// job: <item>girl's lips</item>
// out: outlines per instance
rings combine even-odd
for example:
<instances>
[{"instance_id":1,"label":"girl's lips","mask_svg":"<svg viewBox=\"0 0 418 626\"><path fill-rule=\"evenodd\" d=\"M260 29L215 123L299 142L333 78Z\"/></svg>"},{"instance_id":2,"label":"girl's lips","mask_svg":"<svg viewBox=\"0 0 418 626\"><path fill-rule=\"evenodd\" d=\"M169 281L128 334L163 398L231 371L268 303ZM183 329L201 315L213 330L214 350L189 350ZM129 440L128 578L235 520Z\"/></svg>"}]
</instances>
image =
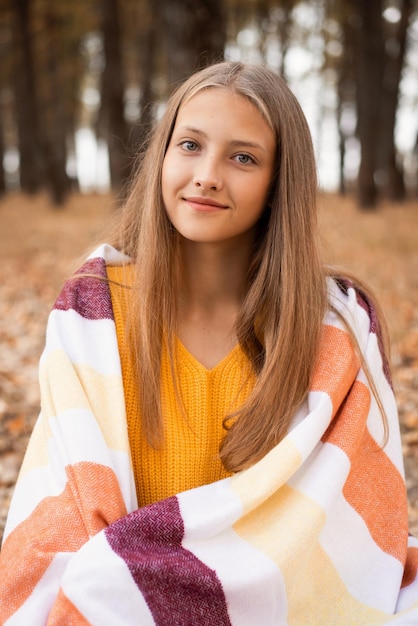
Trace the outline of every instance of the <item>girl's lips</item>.
<instances>
[{"instance_id":1,"label":"girl's lips","mask_svg":"<svg viewBox=\"0 0 418 626\"><path fill-rule=\"evenodd\" d=\"M222 209L227 209L228 206L220 203L213 199L205 197L199 197L187 197L183 199L187 202L190 206L199 211L212 211Z\"/></svg>"}]
</instances>

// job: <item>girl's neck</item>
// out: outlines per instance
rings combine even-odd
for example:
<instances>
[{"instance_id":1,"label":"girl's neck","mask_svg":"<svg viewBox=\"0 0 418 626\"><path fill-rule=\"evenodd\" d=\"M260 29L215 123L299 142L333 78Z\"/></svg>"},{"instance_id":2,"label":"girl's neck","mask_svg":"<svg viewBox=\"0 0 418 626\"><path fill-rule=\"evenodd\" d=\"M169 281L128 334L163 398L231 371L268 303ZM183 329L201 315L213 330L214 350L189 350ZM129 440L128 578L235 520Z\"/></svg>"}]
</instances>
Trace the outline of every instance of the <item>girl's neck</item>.
<instances>
[{"instance_id":1,"label":"girl's neck","mask_svg":"<svg viewBox=\"0 0 418 626\"><path fill-rule=\"evenodd\" d=\"M250 258L250 246L233 247L226 244L199 244L183 240L180 247L180 257L178 282L179 288L179 304L186 301L189 306L203 308L208 311L220 306L231 305L240 306L245 295L247 275Z\"/></svg>"},{"instance_id":2,"label":"girl's neck","mask_svg":"<svg viewBox=\"0 0 418 626\"><path fill-rule=\"evenodd\" d=\"M237 343L235 328L237 318L245 293L246 281L249 259L249 250L241 246L234 251L228 246L195 244L183 241L180 250L178 315L178 336L190 353L206 368L211 369L225 357Z\"/></svg>"}]
</instances>

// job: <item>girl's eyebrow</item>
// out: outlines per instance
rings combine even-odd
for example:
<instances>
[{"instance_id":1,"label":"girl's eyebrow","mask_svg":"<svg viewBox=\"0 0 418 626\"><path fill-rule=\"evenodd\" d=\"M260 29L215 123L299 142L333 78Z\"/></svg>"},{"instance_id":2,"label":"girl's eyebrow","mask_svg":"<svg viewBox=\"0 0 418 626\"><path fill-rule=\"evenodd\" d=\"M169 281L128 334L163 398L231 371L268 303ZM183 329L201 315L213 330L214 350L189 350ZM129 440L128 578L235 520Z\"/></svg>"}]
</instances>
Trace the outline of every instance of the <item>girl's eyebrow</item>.
<instances>
[{"instance_id":1,"label":"girl's eyebrow","mask_svg":"<svg viewBox=\"0 0 418 626\"><path fill-rule=\"evenodd\" d=\"M234 147L238 147L242 148L246 147L250 148L259 149L263 151L267 150L260 144L256 142L249 140L241 140L237 139L231 141L230 145ZM201 136L207 139L208 135L203 130L197 129L193 127L185 126L177 128L182 132L190 132Z\"/></svg>"},{"instance_id":2,"label":"girl's eyebrow","mask_svg":"<svg viewBox=\"0 0 418 626\"><path fill-rule=\"evenodd\" d=\"M248 140L234 140L230 142L232 146L237 147L247 147L257 149L259 149L266 152L266 148L265 148L260 144L259 143Z\"/></svg>"}]
</instances>

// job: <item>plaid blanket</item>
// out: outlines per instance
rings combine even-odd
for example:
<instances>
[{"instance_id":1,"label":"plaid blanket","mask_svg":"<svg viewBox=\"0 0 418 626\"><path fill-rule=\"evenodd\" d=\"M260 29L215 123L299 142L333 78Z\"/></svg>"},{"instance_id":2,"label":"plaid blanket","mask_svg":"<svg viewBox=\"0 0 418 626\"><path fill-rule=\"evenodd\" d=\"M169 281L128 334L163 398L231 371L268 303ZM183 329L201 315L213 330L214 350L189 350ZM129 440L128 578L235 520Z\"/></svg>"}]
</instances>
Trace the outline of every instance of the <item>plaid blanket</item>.
<instances>
[{"instance_id":1,"label":"plaid blanket","mask_svg":"<svg viewBox=\"0 0 418 626\"><path fill-rule=\"evenodd\" d=\"M406 626L418 623L418 542L408 535L406 491L396 405L372 307L352 286L329 282L329 300L346 318L354 330L388 416L390 437L383 449L384 429L380 412L347 333L338 316L330 310L325 319L320 358L308 398L295 417L288 435L257 464L224 480L185 492L138 510L129 448L121 371L109 289L105 282L87 276L67 281L48 322L46 346L40 362L41 412L27 451L11 505L0 560L0 623L8 625L36 626L60 624L110 626L124 625L343 626L392 624ZM106 263L121 263L121 255L108 246L102 246L89 259L81 272L106 276Z\"/></svg>"}]
</instances>

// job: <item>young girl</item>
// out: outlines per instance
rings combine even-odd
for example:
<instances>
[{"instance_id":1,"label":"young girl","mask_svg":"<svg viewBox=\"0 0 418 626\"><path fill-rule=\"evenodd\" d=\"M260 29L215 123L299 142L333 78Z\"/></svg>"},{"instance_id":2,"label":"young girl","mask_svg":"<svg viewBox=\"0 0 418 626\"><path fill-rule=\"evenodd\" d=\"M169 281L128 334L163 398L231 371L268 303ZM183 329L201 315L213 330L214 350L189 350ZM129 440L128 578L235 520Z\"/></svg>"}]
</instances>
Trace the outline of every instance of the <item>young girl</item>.
<instances>
[{"instance_id":1,"label":"young girl","mask_svg":"<svg viewBox=\"0 0 418 626\"><path fill-rule=\"evenodd\" d=\"M141 161L119 223L106 244L93 253L78 274L66 283L49 318L46 347L40 363L42 410L25 458L9 515L1 557L1 621L5 624L91 624L102 626L138 624L343 626L418 623L418 542L408 537L407 506L397 414L379 322L369 296L347 279L336 276L322 264L317 244L315 163L308 126L296 100L281 78L264 67L222 62L195 74L174 93Z\"/></svg>"}]
</instances>

